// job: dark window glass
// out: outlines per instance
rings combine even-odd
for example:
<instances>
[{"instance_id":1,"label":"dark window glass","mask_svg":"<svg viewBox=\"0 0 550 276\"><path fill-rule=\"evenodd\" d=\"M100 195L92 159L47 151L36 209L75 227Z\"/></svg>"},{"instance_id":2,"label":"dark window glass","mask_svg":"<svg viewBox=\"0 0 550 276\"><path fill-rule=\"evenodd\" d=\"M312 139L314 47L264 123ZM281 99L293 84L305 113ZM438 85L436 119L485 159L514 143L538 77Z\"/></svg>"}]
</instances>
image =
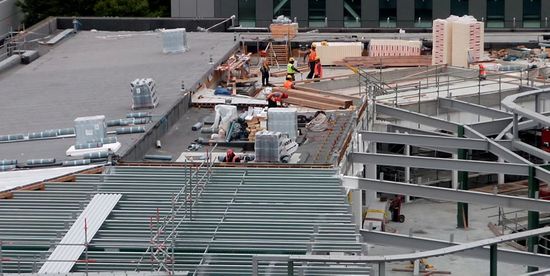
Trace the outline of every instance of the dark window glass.
<instances>
[{"instance_id":1,"label":"dark window glass","mask_svg":"<svg viewBox=\"0 0 550 276\"><path fill-rule=\"evenodd\" d=\"M325 25L326 9L326 0L309 0L308 3L308 12L309 26L312 27L324 27Z\"/></svg>"},{"instance_id":2,"label":"dark window glass","mask_svg":"<svg viewBox=\"0 0 550 276\"><path fill-rule=\"evenodd\" d=\"M254 0L239 0L239 21L242 26L250 27L254 27L255 26L256 14L256 1Z\"/></svg>"},{"instance_id":3,"label":"dark window glass","mask_svg":"<svg viewBox=\"0 0 550 276\"><path fill-rule=\"evenodd\" d=\"M432 21L433 21L432 14L432 0L415 0L415 27L431 27Z\"/></svg>"},{"instance_id":4,"label":"dark window glass","mask_svg":"<svg viewBox=\"0 0 550 276\"><path fill-rule=\"evenodd\" d=\"M380 27L395 27L396 25L396 21L397 9L396 4L397 0L379 0L379 13Z\"/></svg>"},{"instance_id":5,"label":"dark window glass","mask_svg":"<svg viewBox=\"0 0 550 276\"><path fill-rule=\"evenodd\" d=\"M273 5L274 11L273 9L274 18L279 17L277 16L283 15L287 17L292 19L290 9L291 11L291 0L273 0Z\"/></svg>"},{"instance_id":6,"label":"dark window glass","mask_svg":"<svg viewBox=\"0 0 550 276\"><path fill-rule=\"evenodd\" d=\"M344 0L344 21L345 27L360 27L361 7L361 0Z\"/></svg>"},{"instance_id":7,"label":"dark window glass","mask_svg":"<svg viewBox=\"0 0 550 276\"><path fill-rule=\"evenodd\" d=\"M536 28L540 27L541 21L541 0L523 0L523 23L524 27L531 27Z\"/></svg>"},{"instance_id":8,"label":"dark window glass","mask_svg":"<svg viewBox=\"0 0 550 276\"><path fill-rule=\"evenodd\" d=\"M451 0L451 14L454 15L459 16L468 15L469 13L469 0Z\"/></svg>"},{"instance_id":9,"label":"dark window glass","mask_svg":"<svg viewBox=\"0 0 550 276\"><path fill-rule=\"evenodd\" d=\"M500 28L504 27L504 0L487 0L487 27L490 28Z\"/></svg>"}]
</instances>

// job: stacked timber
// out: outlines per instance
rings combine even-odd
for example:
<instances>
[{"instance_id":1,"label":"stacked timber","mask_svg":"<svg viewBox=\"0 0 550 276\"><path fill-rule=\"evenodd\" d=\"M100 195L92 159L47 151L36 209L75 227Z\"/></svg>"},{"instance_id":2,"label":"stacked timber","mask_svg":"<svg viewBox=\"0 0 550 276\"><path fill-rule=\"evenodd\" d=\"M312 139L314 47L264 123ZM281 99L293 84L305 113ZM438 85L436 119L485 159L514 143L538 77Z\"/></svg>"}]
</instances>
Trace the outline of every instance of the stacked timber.
<instances>
[{"instance_id":1,"label":"stacked timber","mask_svg":"<svg viewBox=\"0 0 550 276\"><path fill-rule=\"evenodd\" d=\"M331 94L312 91L307 91L294 89L274 88L274 92L278 90L287 93L289 97L284 102L294 105L322 110L330 110L347 109L354 103L349 97L336 95L337 94Z\"/></svg>"},{"instance_id":2,"label":"stacked timber","mask_svg":"<svg viewBox=\"0 0 550 276\"><path fill-rule=\"evenodd\" d=\"M246 122L248 126L247 130L249 133L248 140L252 142L256 141L256 133L260 132L261 131L266 130L265 125L266 127L266 119L263 117L254 116L252 120Z\"/></svg>"},{"instance_id":3,"label":"stacked timber","mask_svg":"<svg viewBox=\"0 0 550 276\"><path fill-rule=\"evenodd\" d=\"M432 55L423 55L421 56L398 56L376 57L368 57L364 56L360 57L350 57L344 58L342 62L337 65L347 65L363 67L407 67L428 66L432 64Z\"/></svg>"}]
</instances>

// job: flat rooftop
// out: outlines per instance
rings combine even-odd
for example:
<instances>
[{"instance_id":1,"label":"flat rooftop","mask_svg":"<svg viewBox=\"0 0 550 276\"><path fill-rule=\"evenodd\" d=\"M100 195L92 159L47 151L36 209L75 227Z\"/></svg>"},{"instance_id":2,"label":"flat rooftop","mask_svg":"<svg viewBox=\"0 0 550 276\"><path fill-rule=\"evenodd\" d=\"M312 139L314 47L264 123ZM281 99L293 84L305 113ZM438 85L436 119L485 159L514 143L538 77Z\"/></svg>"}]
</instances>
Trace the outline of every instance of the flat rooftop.
<instances>
[{"instance_id":1,"label":"flat rooftop","mask_svg":"<svg viewBox=\"0 0 550 276\"><path fill-rule=\"evenodd\" d=\"M0 109L7 117L0 126L0 135L35 132L53 129L74 127L74 119L82 116L105 115L107 120L124 118L131 111L131 99L129 83L137 78L153 78L156 82L160 102L158 107L149 111L153 115L153 123L146 124L146 131L150 130L183 96L180 88L183 80L188 88L203 78L214 65L209 63L211 56L214 63L222 60L234 48L233 33L186 33L190 51L180 54L162 54L162 35L158 32L98 32L84 31L66 38L45 55L28 65L20 65L0 75ZM39 158L56 158L60 160L67 159L64 152L75 142L74 138L6 143L0 143L0 159L17 159L21 162L28 159ZM119 135L122 146L118 154L123 156L144 134Z\"/></svg>"}]
</instances>

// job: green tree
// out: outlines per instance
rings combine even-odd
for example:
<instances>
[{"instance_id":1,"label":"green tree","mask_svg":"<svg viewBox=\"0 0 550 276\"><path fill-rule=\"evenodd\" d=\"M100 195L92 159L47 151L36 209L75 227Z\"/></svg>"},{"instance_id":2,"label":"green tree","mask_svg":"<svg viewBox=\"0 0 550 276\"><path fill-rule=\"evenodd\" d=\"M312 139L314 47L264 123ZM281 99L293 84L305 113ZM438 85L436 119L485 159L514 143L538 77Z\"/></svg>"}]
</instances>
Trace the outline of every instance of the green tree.
<instances>
[{"instance_id":1,"label":"green tree","mask_svg":"<svg viewBox=\"0 0 550 276\"><path fill-rule=\"evenodd\" d=\"M94 15L94 10L95 0L50 0L46 1L42 0L18 0L17 5L22 10L25 15L24 23L28 26L30 26L49 16L90 16Z\"/></svg>"},{"instance_id":2,"label":"green tree","mask_svg":"<svg viewBox=\"0 0 550 276\"><path fill-rule=\"evenodd\" d=\"M98 16L118 16L122 17L129 16L139 17L148 16L152 13L149 8L149 4L147 0L99 0L94 7L95 14Z\"/></svg>"}]
</instances>

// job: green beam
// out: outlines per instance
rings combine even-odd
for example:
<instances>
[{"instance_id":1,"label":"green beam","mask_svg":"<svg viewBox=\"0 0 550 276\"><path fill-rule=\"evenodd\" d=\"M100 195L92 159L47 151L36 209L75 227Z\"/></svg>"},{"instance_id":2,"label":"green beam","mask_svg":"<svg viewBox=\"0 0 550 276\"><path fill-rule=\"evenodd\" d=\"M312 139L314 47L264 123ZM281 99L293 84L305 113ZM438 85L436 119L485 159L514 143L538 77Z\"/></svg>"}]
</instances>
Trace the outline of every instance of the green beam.
<instances>
[{"instance_id":1,"label":"green beam","mask_svg":"<svg viewBox=\"0 0 550 276\"><path fill-rule=\"evenodd\" d=\"M468 228L468 203L458 202L457 205L457 228L464 228L462 229ZM465 190L469 190L468 183L468 172L464 171L459 171L458 173L459 189ZM467 153L467 149L458 149L458 158L463 160L468 159ZM464 126L460 125L457 130L457 136L463 138L464 136Z\"/></svg>"},{"instance_id":2,"label":"green beam","mask_svg":"<svg viewBox=\"0 0 550 276\"><path fill-rule=\"evenodd\" d=\"M529 198L536 198L539 191L539 181L536 177L536 170L534 166L529 166L528 187L528 194ZM539 212L533 211L528 211L528 229L530 230L539 228ZM535 247L538 243L538 237L534 236L527 239L527 248L529 252L535 252ZM528 268L528 272L533 272L538 270L538 268L529 266Z\"/></svg>"},{"instance_id":3,"label":"green beam","mask_svg":"<svg viewBox=\"0 0 550 276\"><path fill-rule=\"evenodd\" d=\"M293 261L288 261L287 272L288 272L288 276L293 276L294 274L294 265Z\"/></svg>"},{"instance_id":4,"label":"green beam","mask_svg":"<svg viewBox=\"0 0 550 276\"><path fill-rule=\"evenodd\" d=\"M490 276L498 276L497 271L497 262L498 264L497 257L497 244L494 244L490 246Z\"/></svg>"}]
</instances>

